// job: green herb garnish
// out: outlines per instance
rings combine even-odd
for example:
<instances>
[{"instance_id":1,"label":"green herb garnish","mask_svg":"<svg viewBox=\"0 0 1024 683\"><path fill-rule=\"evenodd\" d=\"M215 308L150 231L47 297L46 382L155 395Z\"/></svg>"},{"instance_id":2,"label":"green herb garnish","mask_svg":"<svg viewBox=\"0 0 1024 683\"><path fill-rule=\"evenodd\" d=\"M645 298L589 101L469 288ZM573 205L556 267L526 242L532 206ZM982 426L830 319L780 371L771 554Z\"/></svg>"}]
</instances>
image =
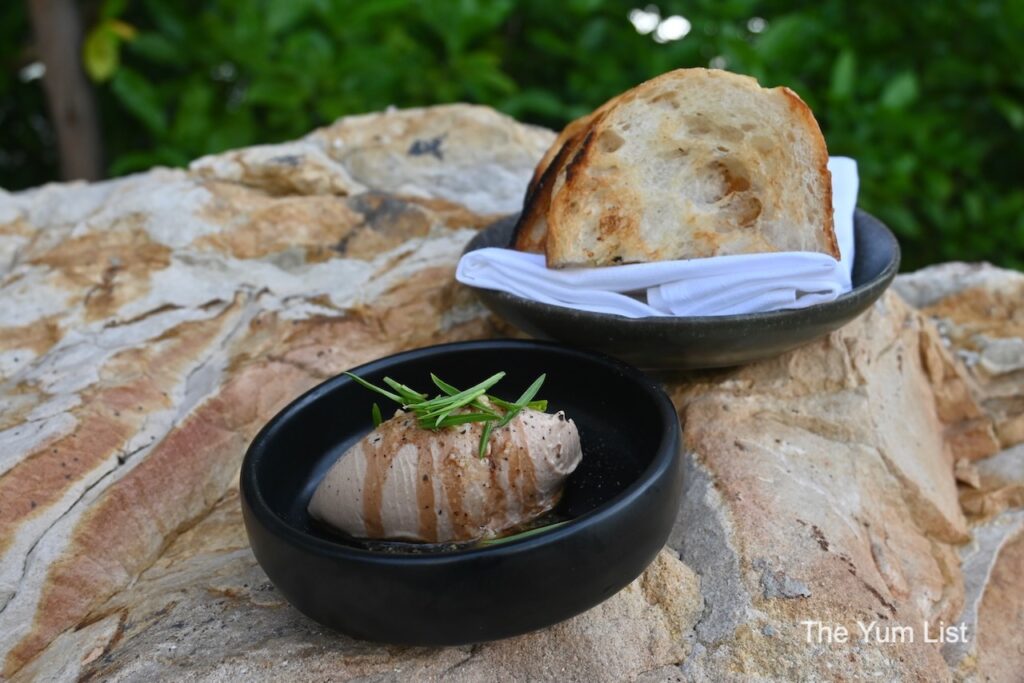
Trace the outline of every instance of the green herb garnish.
<instances>
[{"instance_id":1,"label":"green herb garnish","mask_svg":"<svg viewBox=\"0 0 1024 683\"><path fill-rule=\"evenodd\" d=\"M432 430L474 422L485 422L478 454L483 459L493 429L504 427L525 408L543 411L547 409L547 400L533 400L547 376L543 373L525 390L516 402L509 402L486 393L507 374L500 371L467 390L459 390L431 373L431 380L443 393L431 398L388 377L382 379L390 390L375 385L351 373L343 373L366 388L388 398L414 414L421 428ZM372 416L375 428L382 423L381 410L375 402L372 408Z\"/></svg>"},{"instance_id":2,"label":"green herb garnish","mask_svg":"<svg viewBox=\"0 0 1024 683\"><path fill-rule=\"evenodd\" d=\"M568 523L568 519L564 521L558 522L535 528L507 536L482 540L479 544L482 546L491 546L522 539L537 535L554 529Z\"/></svg>"}]
</instances>

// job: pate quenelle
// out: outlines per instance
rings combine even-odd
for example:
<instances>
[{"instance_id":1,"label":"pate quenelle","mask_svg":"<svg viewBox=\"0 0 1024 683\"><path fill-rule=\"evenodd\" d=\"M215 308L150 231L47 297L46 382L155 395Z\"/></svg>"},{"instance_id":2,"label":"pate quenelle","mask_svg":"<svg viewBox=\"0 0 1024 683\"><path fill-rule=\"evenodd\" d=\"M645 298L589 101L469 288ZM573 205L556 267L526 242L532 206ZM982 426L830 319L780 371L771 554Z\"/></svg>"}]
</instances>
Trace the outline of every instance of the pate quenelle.
<instances>
[{"instance_id":1,"label":"pate quenelle","mask_svg":"<svg viewBox=\"0 0 1024 683\"><path fill-rule=\"evenodd\" d=\"M472 541L499 537L516 530L551 510L559 501L566 478L577 468L582 456L579 432L574 422L562 412L547 414L545 401L531 401L544 380L543 374L514 404L484 393L505 375L499 373L472 388L461 392L433 376L433 380L445 393L432 399L386 377L384 382L398 394L351 375L358 383L403 405L390 420L382 421L379 408L374 404L375 428L338 459L317 487L308 508L311 516L353 537L439 543Z\"/></svg>"}]
</instances>

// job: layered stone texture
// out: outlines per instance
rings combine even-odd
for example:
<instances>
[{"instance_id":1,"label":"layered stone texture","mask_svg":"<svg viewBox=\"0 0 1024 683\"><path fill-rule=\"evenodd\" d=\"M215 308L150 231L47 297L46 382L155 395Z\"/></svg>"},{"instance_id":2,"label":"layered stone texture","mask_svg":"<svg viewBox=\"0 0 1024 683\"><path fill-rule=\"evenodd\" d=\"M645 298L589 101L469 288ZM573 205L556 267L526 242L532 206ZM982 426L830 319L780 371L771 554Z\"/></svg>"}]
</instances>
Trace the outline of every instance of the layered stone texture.
<instances>
[{"instance_id":1,"label":"layered stone texture","mask_svg":"<svg viewBox=\"0 0 1024 683\"><path fill-rule=\"evenodd\" d=\"M947 264L906 276L866 314L831 336L775 359L739 368L664 378L684 425L686 494L670 543L647 572L611 600L566 623L518 638L466 648L398 648L363 643L324 630L289 607L269 584L246 545L235 481L245 447L263 423L300 392L349 367L393 352L445 341L515 334L452 280L457 255L476 230L519 208L530 173L554 135L478 107L457 105L350 117L295 142L244 149L198 160L188 170L158 170L105 183L52 185L0 198L0 678L15 680L127 680L179 678L202 680L777 680L1014 680L1024 668L1016 637L1024 604L1024 307L1024 275L986 266ZM915 628L916 642L860 642L857 623ZM967 623L966 643L924 643L923 627ZM851 643L809 642L804 621L849 628Z\"/></svg>"}]
</instances>

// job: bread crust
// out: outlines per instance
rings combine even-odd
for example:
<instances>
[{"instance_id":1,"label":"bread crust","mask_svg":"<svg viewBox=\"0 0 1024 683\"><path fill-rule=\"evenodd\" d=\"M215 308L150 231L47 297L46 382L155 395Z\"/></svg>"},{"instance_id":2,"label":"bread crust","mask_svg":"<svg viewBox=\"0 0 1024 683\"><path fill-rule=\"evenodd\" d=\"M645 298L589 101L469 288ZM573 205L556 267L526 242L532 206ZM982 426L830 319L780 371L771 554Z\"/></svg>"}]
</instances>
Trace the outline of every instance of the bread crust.
<instances>
[{"instance_id":1,"label":"bread crust","mask_svg":"<svg viewBox=\"0 0 1024 683\"><path fill-rule=\"evenodd\" d=\"M546 248L547 216L554 181L559 171L579 146L594 122L618 100L620 95L612 98L590 113L572 121L562 130L539 162L528 185L524 201L524 207L513 230L513 247L518 250L537 253L544 253Z\"/></svg>"},{"instance_id":2,"label":"bread crust","mask_svg":"<svg viewBox=\"0 0 1024 683\"><path fill-rule=\"evenodd\" d=\"M815 149L817 156L817 165L829 208L827 212L827 223L821 227L825 239L829 245L829 252L834 258L839 259L840 255L838 243L834 228L833 201L831 174L828 170L827 166L829 158L826 142L818 124L810 108L796 92L785 86L779 86L775 90L781 93L786 98L793 110L795 116L799 117L810 134L816 137Z\"/></svg>"},{"instance_id":3,"label":"bread crust","mask_svg":"<svg viewBox=\"0 0 1024 683\"><path fill-rule=\"evenodd\" d=\"M546 253L547 215L555 177L565 158L574 149L579 135L570 138L559 146L551 146L555 153L546 165L543 158L535 173L536 178L528 188L523 210L520 214L513 231L513 247L517 250L536 253Z\"/></svg>"},{"instance_id":4,"label":"bread crust","mask_svg":"<svg viewBox=\"0 0 1024 683\"><path fill-rule=\"evenodd\" d=\"M588 127L595 116L596 112L591 113L572 121L562 130L548 149L536 167L527 189L527 197L533 192L544 173L565 145Z\"/></svg>"}]
</instances>

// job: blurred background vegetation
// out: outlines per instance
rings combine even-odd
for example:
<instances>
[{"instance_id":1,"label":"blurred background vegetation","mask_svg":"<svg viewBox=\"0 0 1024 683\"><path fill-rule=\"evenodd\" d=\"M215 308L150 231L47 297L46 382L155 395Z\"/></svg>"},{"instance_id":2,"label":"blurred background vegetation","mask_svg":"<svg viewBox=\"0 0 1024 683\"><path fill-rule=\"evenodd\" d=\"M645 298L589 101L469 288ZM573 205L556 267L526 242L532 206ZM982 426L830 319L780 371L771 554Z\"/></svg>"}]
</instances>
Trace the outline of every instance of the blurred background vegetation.
<instances>
[{"instance_id":1,"label":"blurred background vegetation","mask_svg":"<svg viewBox=\"0 0 1024 683\"><path fill-rule=\"evenodd\" d=\"M99 133L98 175L116 176L158 165L181 166L197 156L234 147L292 139L345 114L454 101L485 103L522 120L555 128L641 81L675 67L708 65L753 75L766 85L785 84L797 91L816 112L832 154L856 157L862 177L860 205L883 219L899 234L907 269L946 259L985 260L1022 269L1024 262L1024 0L985 0L963 3L821 0L814 2L759 2L752 0L659 0L655 3L588 0L176 0L100 0L75 3L85 38L80 51L96 105ZM0 186L18 190L60 177L57 135L48 115L39 50L33 42L31 20L42 0L12 1L0 6Z\"/></svg>"}]
</instances>

